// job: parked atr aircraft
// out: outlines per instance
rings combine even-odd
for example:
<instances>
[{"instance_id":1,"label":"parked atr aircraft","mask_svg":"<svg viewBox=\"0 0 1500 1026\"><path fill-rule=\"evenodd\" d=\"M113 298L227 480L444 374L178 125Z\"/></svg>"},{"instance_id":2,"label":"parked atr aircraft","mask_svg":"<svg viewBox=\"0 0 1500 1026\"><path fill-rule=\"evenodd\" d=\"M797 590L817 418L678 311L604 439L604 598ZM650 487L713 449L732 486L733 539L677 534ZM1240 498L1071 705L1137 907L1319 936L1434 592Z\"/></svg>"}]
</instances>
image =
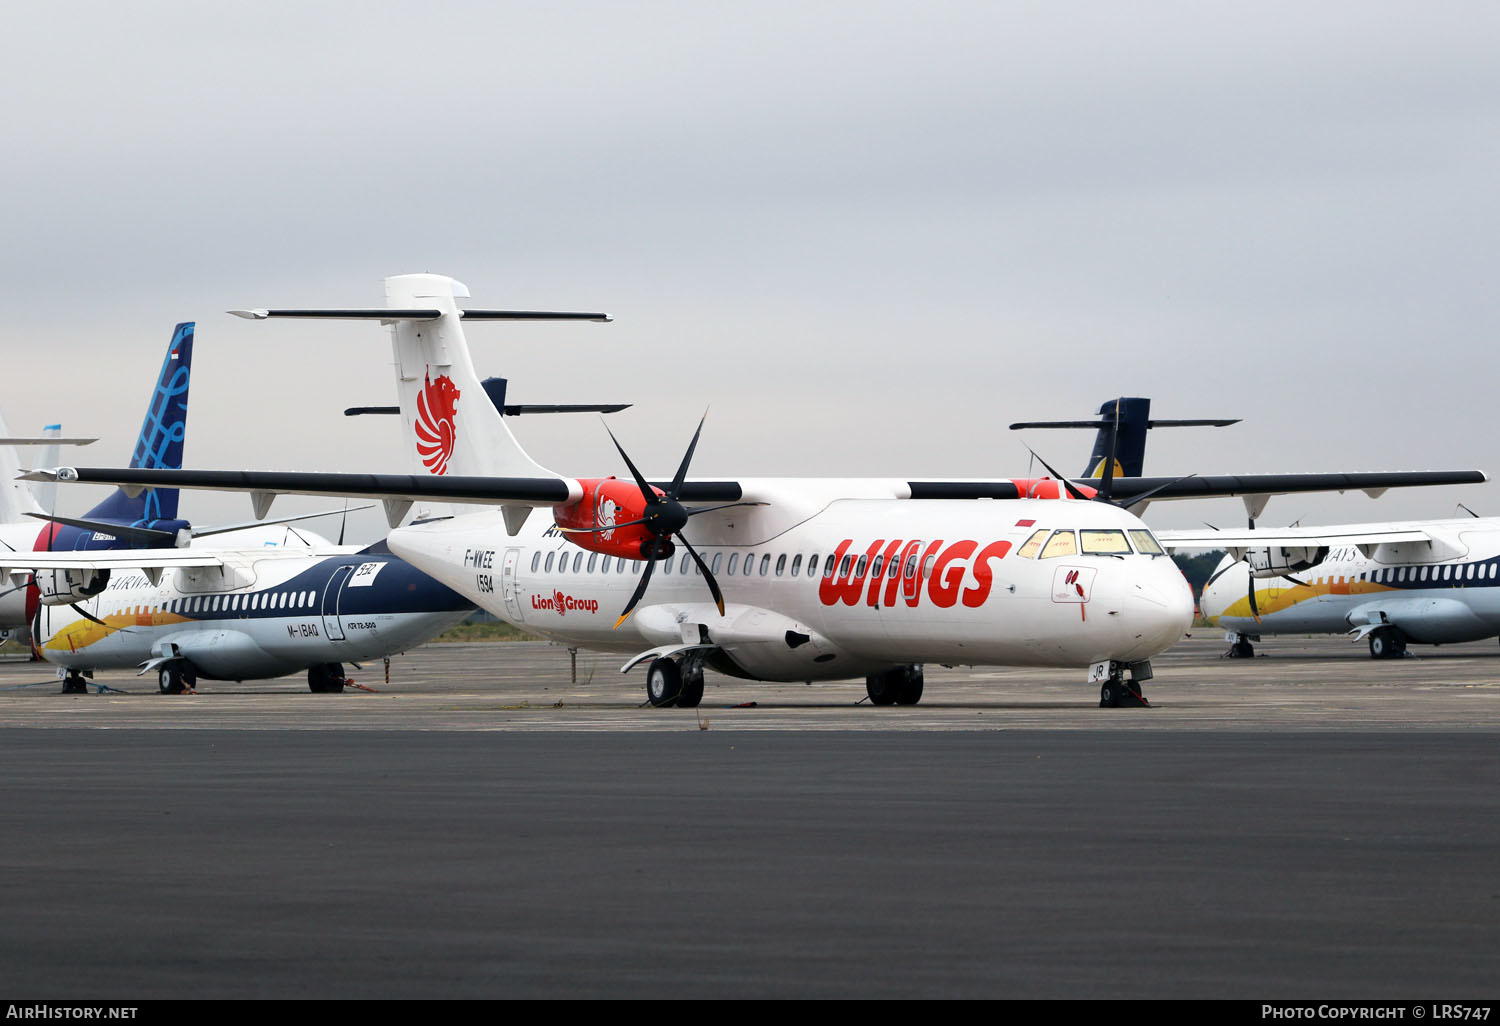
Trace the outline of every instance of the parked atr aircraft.
<instances>
[{"instance_id":1,"label":"parked atr aircraft","mask_svg":"<svg viewBox=\"0 0 1500 1026\"><path fill-rule=\"evenodd\" d=\"M371 496L383 499L393 528L416 500L500 504L501 509L400 528L389 536L390 549L496 615L568 644L632 652L623 670L647 662L647 695L653 705L695 705L701 699L703 666L750 679L806 682L864 676L872 702L912 704L921 698L925 662L1087 667L1105 705L1139 703L1139 682L1150 678L1150 659L1178 640L1193 615L1188 585L1148 528L1122 506L1159 498L1394 486L1484 480L1478 472L1161 479L1115 476L1107 466L1096 501L1055 501L1058 496L1095 494L1059 480L687 480L695 437L671 482L648 483L620 449L631 478L566 478L540 467L519 446L475 375L461 324L466 320L608 319L605 315L459 310L468 289L446 277L424 274L388 278L384 310L243 311L241 315L371 319L391 323L402 418L416 475L185 471L177 473L66 468L52 473L61 480L246 490L263 516L276 492Z\"/></svg>"},{"instance_id":2,"label":"parked atr aircraft","mask_svg":"<svg viewBox=\"0 0 1500 1026\"><path fill-rule=\"evenodd\" d=\"M1372 658L1400 657L1409 643L1441 645L1500 636L1500 518L1471 518L1394 523L1226 532L1173 532L1173 546L1187 547L1182 538L1200 547L1224 547L1230 551L1205 587L1200 602L1204 617L1228 630L1231 656L1252 657L1254 642L1275 634L1344 633L1367 640Z\"/></svg>"},{"instance_id":3,"label":"parked atr aircraft","mask_svg":"<svg viewBox=\"0 0 1500 1026\"><path fill-rule=\"evenodd\" d=\"M1264 510L1259 496L1246 499L1252 518L1247 531L1164 530L1155 533L1167 549L1226 548L1229 552L1205 587L1199 606L1204 616L1228 629L1231 657L1252 657L1253 644L1268 634L1345 633L1368 641L1372 658L1400 657L1409 642L1439 644L1500 636L1500 520L1479 518L1261 530L1253 522ZM1166 421L1149 419L1150 399L1122 397L1100 405L1100 420L1012 424L1012 428L1094 428L1097 436L1086 474L1099 475L1112 458L1118 474L1140 474L1148 430L1164 426L1223 426L1237 421Z\"/></svg>"},{"instance_id":4,"label":"parked atr aircraft","mask_svg":"<svg viewBox=\"0 0 1500 1026\"><path fill-rule=\"evenodd\" d=\"M292 531L299 543L264 548L214 549L200 543L182 550L126 550L19 554L7 565L33 568L82 582L70 591L43 593L35 630L44 657L66 669L65 690L83 691L85 678L97 669L139 668L142 673L155 671L163 694L191 690L199 678L237 680L269 678L306 670L312 692L340 692L346 683L342 664L378 659L422 643L460 622L474 610L469 602L391 554L383 543L362 549L336 545ZM110 586L92 594L81 594L103 576ZM79 608L56 604L59 598L71 599Z\"/></svg>"},{"instance_id":5,"label":"parked atr aircraft","mask_svg":"<svg viewBox=\"0 0 1500 1026\"><path fill-rule=\"evenodd\" d=\"M34 570L34 581L13 588L25 600L34 643L45 658L63 667L64 691L82 693L94 669L136 667L157 673L162 692L190 690L199 677L240 680L279 676L306 669L313 692L341 691L345 681L342 664L383 657L418 644L458 623L474 609L460 597L390 554L383 544L365 549L337 545L298 529L260 524L198 529L177 517L177 489L156 488L129 495L120 489L80 519L60 518L29 508L24 513L48 521L40 527L32 520L0 525L1 560L19 576ZM184 322L175 328L130 465L139 468L179 468L185 435L194 324Z\"/></svg>"}]
</instances>

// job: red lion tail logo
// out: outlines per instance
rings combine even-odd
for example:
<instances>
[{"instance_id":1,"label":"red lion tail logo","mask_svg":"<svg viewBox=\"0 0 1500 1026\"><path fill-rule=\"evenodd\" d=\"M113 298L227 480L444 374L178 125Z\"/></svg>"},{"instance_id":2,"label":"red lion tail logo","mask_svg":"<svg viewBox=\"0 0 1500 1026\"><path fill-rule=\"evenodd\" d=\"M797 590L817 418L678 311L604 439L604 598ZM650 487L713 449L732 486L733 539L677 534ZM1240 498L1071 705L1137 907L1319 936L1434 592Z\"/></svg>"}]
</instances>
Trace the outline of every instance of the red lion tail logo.
<instances>
[{"instance_id":1,"label":"red lion tail logo","mask_svg":"<svg viewBox=\"0 0 1500 1026\"><path fill-rule=\"evenodd\" d=\"M452 455L456 438L456 404L461 394L448 376L443 375L434 380L424 374L424 387L417 399L417 416L415 426L418 453L424 464L434 475L446 474L447 464Z\"/></svg>"}]
</instances>

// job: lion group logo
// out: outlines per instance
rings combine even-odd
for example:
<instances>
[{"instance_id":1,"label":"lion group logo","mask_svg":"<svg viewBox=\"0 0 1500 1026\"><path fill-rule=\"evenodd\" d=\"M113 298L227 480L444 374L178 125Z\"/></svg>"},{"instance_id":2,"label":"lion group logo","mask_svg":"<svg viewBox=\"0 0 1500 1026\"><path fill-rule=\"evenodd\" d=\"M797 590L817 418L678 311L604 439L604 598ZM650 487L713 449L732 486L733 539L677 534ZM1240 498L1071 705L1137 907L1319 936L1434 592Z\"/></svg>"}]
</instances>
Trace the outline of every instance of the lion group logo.
<instances>
[{"instance_id":1,"label":"lion group logo","mask_svg":"<svg viewBox=\"0 0 1500 1026\"><path fill-rule=\"evenodd\" d=\"M456 405L461 393L447 375L441 375L435 380L424 374L424 386L417 399L417 414L415 427L418 453L426 467L435 475L445 474L449 460L452 456L456 437Z\"/></svg>"}]
</instances>

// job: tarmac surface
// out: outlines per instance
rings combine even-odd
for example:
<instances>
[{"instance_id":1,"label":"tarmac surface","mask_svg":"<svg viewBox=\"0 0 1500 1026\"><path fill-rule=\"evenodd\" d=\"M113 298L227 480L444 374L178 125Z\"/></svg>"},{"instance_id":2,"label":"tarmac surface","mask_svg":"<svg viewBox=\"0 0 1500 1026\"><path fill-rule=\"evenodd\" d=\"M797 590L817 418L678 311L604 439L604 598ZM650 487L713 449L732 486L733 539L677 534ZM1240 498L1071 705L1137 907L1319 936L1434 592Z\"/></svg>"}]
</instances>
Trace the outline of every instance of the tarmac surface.
<instances>
[{"instance_id":1,"label":"tarmac surface","mask_svg":"<svg viewBox=\"0 0 1500 1026\"><path fill-rule=\"evenodd\" d=\"M1271 639L1253 660L1224 660L1218 632L1201 631L1156 662L1149 709L1100 709L1082 671L927 669L926 694L918 707L870 707L862 684L768 685L710 676L700 710L647 708L642 673L617 674L624 657L579 653L576 683L566 650L540 643L432 645L350 675L375 691L314 696L303 681L200 682L199 695L159 696L153 678L101 673L89 695L62 695L50 665L0 661L3 993L24 999L503 997L981 997L1479 1000L1500 996L1500 645L1413 648L1409 659L1379 663L1344 639Z\"/></svg>"}]
</instances>

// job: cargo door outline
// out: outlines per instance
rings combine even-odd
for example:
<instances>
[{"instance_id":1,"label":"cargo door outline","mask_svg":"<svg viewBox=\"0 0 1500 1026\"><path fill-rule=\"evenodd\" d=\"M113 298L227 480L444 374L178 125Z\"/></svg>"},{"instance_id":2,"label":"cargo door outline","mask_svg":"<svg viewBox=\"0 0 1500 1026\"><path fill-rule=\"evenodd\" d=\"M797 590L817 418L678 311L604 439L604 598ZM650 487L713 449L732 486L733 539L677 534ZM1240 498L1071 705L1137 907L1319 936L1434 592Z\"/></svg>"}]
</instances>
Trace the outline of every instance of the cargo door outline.
<instances>
[{"instance_id":1,"label":"cargo door outline","mask_svg":"<svg viewBox=\"0 0 1500 1026\"><path fill-rule=\"evenodd\" d=\"M502 565L502 588L505 605L514 622L522 622L524 618L518 592L517 572L522 550L518 548L507 548L504 553Z\"/></svg>"},{"instance_id":2,"label":"cargo door outline","mask_svg":"<svg viewBox=\"0 0 1500 1026\"><path fill-rule=\"evenodd\" d=\"M354 568L347 564L336 568L329 578L322 596L321 610L325 637L333 641L346 640L342 627L338 607L343 588Z\"/></svg>"}]
</instances>

